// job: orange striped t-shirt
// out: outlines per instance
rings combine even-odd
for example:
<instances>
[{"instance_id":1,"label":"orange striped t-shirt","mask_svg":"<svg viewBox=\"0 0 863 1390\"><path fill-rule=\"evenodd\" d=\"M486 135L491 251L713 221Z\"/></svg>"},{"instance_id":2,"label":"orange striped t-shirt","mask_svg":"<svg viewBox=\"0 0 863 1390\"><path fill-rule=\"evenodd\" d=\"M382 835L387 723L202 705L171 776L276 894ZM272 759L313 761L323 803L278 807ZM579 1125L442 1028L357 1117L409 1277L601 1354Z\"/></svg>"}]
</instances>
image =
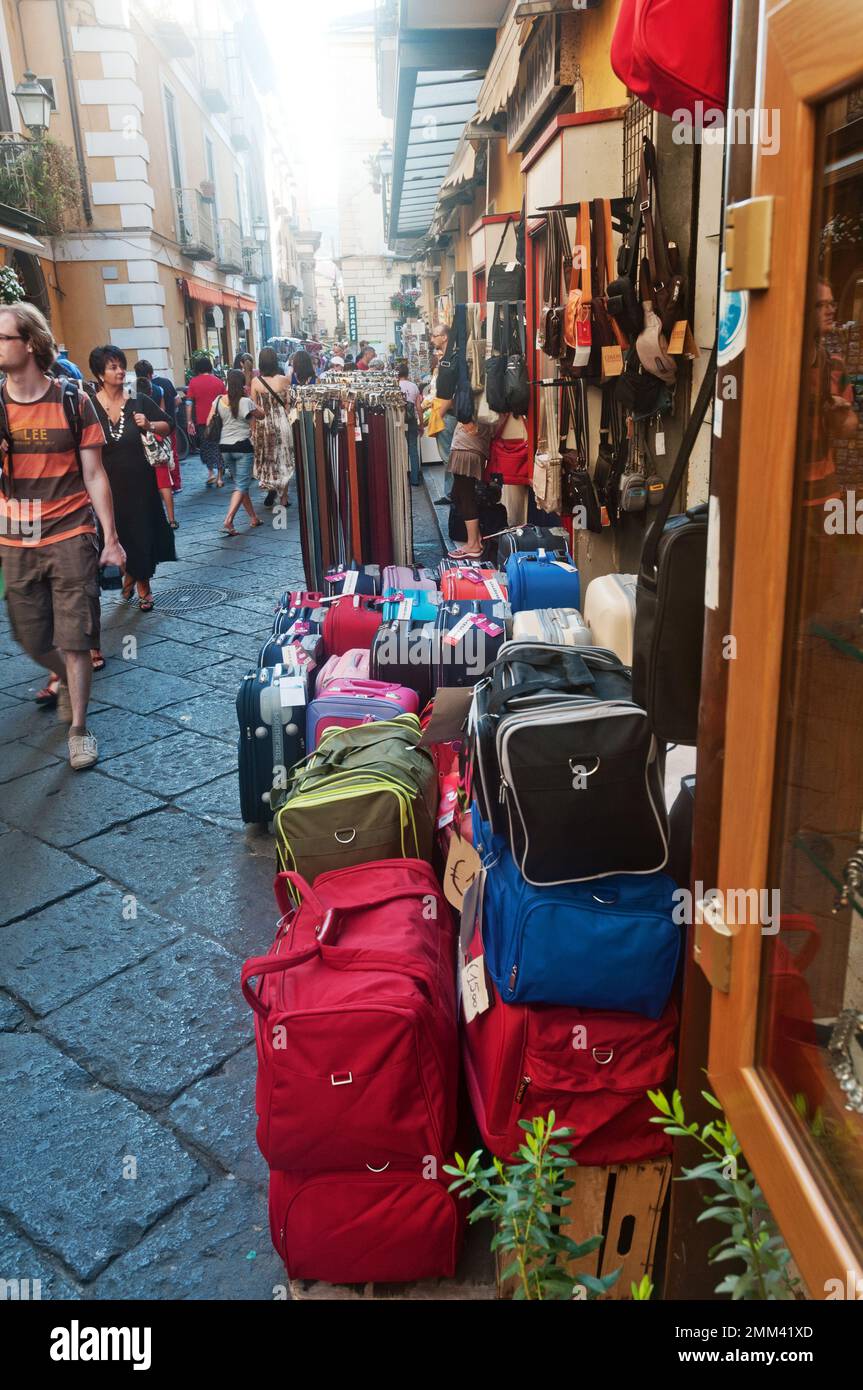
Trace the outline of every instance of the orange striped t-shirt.
<instances>
[{"instance_id":1,"label":"orange striped t-shirt","mask_svg":"<svg viewBox=\"0 0 863 1390\"><path fill-rule=\"evenodd\" d=\"M0 496L0 545L34 548L96 531L95 517L76 454L74 440L63 408L62 383L53 380L43 396L34 402L21 403L10 399L8 385L3 388L3 398L11 439L11 497L9 485L10 456L3 456L4 487ZM82 391L78 402L82 425L81 449L105 446L106 438L90 398Z\"/></svg>"}]
</instances>

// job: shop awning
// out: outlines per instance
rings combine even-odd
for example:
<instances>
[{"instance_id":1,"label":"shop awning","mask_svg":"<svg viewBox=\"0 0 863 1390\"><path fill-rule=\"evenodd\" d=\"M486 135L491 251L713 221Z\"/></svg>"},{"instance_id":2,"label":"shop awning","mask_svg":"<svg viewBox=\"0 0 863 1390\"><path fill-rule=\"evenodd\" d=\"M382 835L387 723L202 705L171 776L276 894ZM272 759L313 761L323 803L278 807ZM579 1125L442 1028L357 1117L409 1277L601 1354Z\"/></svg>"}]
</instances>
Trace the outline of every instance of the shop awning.
<instances>
[{"instance_id":1,"label":"shop awning","mask_svg":"<svg viewBox=\"0 0 863 1390\"><path fill-rule=\"evenodd\" d=\"M0 225L0 245L15 250L21 251L38 256L46 253L46 246L35 237L26 232L10 228L4 225Z\"/></svg>"},{"instance_id":2,"label":"shop awning","mask_svg":"<svg viewBox=\"0 0 863 1390\"><path fill-rule=\"evenodd\" d=\"M474 146L468 141L463 139L453 157L449 171L441 186L441 193L457 188L474 178L476 160L476 152Z\"/></svg>"},{"instance_id":3,"label":"shop awning","mask_svg":"<svg viewBox=\"0 0 863 1390\"><path fill-rule=\"evenodd\" d=\"M258 308L257 300L213 283L191 277L185 277L183 281L184 290L190 298L212 305L216 305L253 312Z\"/></svg>"},{"instance_id":4,"label":"shop awning","mask_svg":"<svg viewBox=\"0 0 863 1390\"><path fill-rule=\"evenodd\" d=\"M505 109L508 101L517 84L522 44L527 36L525 29L516 22L514 6L506 22L484 81L477 98L477 122L486 122Z\"/></svg>"}]
</instances>

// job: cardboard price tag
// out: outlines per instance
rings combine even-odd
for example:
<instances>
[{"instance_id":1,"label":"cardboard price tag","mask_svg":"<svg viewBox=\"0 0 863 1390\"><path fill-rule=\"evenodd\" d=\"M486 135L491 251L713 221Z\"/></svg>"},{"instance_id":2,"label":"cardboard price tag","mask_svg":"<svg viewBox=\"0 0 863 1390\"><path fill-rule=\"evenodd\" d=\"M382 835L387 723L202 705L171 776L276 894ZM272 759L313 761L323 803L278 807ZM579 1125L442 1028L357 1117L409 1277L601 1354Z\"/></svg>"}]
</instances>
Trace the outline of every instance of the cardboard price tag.
<instances>
[{"instance_id":1,"label":"cardboard price tag","mask_svg":"<svg viewBox=\"0 0 863 1390\"><path fill-rule=\"evenodd\" d=\"M476 850L466 841L456 834L451 839L444 875L444 892L448 902L458 911L462 911L466 894L482 870L482 863Z\"/></svg>"},{"instance_id":2,"label":"cardboard price tag","mask_svg":"<svg viewBox=\"0 0 863 1390\"><path fill-rule=\"evenodd\" d=\"M398 608L396 616L399 620L411 619L414 602L412 598L402 598Z\"/></svg>"},{"instance_id":3,"label":"cardboard price tag","mask_svg":"<svg viewBox=\"0 0 863 1390\"><path fill-rule=\"evenodd\" d=\"M428 748L437 743L452 742L462 737L466 720L473 701L473 687L454 687L452 688L439 688L435 694L432 715L418 746Z\"/></svg>"},{"instance_id":4,"label":"cardboard price tag","mask_svg":"<svg viewBox=\"0 0 863 1390\"><path fill-rule=\"evenodd\" d=\"M465 1021L468 1025L475 1017L488 1010L490 1003L485 973L484 956L478 956L463 964L461 975L462 997Z\"/></svg>"},{"instance_id":5,"label":"cardboard price tag","mask_svg":"<svg viewBox=\"0 0 863 1390\"><path fill-rule=\"evenodd\" d=\"M462 617L446 635L443 640L445 644L454 647L463 639L470 630L472 626L472 617L475 615L467 614Z\"/></svg>"},{"instance_id":6,"label":"cardboard price tag","mask_svg":"<svg viewBox=\"0 0 863 1390\"><path fill-rule=\"evenodd\" d=\"M355 594L359 577L359 571L353 570L346 573L342 590L343 595Z\"/></svg>"},{"instance_id":7,"label":"cardboard price tag","mask_svg":"<svg viewBox=\"0 0 863 1390\"><path fill-rule=\"evenodd\" d=\"M624 364L622 351L619 345L602 346L602 378L620 375L624 372Z\"/></svg>"}]
</instances>

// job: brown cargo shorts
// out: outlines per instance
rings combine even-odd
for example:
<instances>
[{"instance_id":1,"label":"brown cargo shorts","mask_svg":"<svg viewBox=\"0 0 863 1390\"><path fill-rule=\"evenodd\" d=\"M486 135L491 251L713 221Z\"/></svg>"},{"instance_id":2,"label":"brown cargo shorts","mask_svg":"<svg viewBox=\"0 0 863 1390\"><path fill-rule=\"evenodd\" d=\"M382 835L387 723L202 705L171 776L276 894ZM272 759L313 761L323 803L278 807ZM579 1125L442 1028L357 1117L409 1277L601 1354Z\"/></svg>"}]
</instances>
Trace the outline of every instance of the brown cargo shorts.
<instances>
[{"instance_id":1,"label":"brown cargo shorts","mask_svg":"<svg viewBox=\"0 0 863 1390\"><path fill-rule=\"evenodd\" d=\"M85 651L98 648L100 639L100 595L98 574L99 546L95 534L83 534L42 546L0 547L11 625L17 641L34 659L56 648L62 651Z\"/></svg>"}]
</instances>

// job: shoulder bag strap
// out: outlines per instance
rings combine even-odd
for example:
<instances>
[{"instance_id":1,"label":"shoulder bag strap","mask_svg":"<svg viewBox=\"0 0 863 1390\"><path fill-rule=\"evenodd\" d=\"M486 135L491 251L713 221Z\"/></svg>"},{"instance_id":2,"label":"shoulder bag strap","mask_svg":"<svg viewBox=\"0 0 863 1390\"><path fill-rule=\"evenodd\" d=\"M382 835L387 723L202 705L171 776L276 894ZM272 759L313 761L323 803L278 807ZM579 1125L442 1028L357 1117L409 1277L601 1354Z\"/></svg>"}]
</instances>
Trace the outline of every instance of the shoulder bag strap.
<instances>
[{"instance_id":1,"label":"shoulder bag strap","mask_svg":"<svg viewBox=\"0 0 863 1390\"><path fill-rule=\"evenodd\" d=\"M288 408L287 404L281 397L268 383L262 375L258 379L275 399L280 403L287 412Z\"/></svg>"},{"instance_id":2,"label":"shoulder bag strap","mask_svg":"<svg viewBox=\"0 0 863 1390\"><path fill-rule=\"evenodd\" d=\"M640 568L655 571L659 543L662 532L670 514L674 499L682 482L695 440L703 422L714 391L718 345L714 342L703 381L691 414L660 504L656 508L652 524L646 534Z\"/></svg>"},{"instance_id":3,"label":"shoulder bag strap","mask_svg":"<svg viewBox=\"0 0 863 1390\"><path fill-rule=\"evenodd\" d=\"M515 217L515 213L509 213L506 218L503 230L497 250L489 267L489 273L494 266L498 261L510 223Z\"/></svg>"}]
</instances>

